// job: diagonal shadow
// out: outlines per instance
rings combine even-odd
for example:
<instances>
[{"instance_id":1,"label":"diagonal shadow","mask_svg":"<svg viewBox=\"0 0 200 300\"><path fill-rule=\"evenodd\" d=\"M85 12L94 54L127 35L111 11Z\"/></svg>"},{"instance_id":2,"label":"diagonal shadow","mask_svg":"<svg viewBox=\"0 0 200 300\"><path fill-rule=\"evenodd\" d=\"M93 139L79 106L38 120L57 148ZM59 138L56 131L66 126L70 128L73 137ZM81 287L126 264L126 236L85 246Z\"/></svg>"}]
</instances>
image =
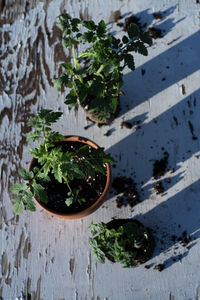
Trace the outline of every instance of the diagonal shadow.
<instances>
[{"instance_id":1,"label":"diagonal shadow","mask_svg":"<svg viewBox=\"0 0 200 300\"><path fill-rule=\"evenodd\" d=\"M154 257L162 253L166 254L166 259L164 262L166 268L179 261L184 257L188 255L190 249L197 243L194 241L200 237L200 217L199 213L200 207L199 195L200 191L200 180L197 180L189 186L178 192L175 196L171 197L166 201L161 203L151 210L144 214L136 216L137 219L155 230L154 235L156 239L156 246L154 254ZM169 254L167 252L172 249ZM190 241L190 244L187 242Z\"/></svg>"},{"instance_id":2,"label":"diagonal shadow","mask_svg":"<svg viewBox=\"0 0 200 300\"><path fill-rule=\"evenodd\" d=\"M149 61L139 67L133 72L128 73L124 77L124 83L123 90L127 96L121 97L121 102L122 106L121 115L127 112L127 104L130 110L150 98L166 89L172 85L182 80L200 69L200 61L199 57L200 49L200 31L197 31L192 35L187 38L181 42L175 45Z\"/></svg>"},{"instance_id":3,"label":"diagonal shadow","mask_svg":"<svg viewBox=\"0 0 200 300\"><path fill-rule=\"evenodd\" d=\"M135 180L138 184L143 185L144 198L148 198L151 193L152 184L148 183L153 175L153 166L155 161L163 158L165 152L169 154L167 169L169 170L173 168L176 176L170 175L171 179L170 183L163 182L165 191L166 191L183 178L185 170L182 169L182 164L194 155L200 150L199 136L198 131L200 127L200 121L199 114L200 104L197 100L200 96L200 89L186 97L175 105L171 107L156 118L147 123L143 123L147 117L146 113L129 121L133 124L139 120L143 122L138 130L130 129L133 131L129 135L110 147L107 151L116 159L117 165L117 169L113 169L114 176L118 175L118 171L121 173L125 172L125 175L135 177ZM199 156L196 157L197 163ZM128 130L126 129L118 129L121 130Z\"/></svg>"},{"instance_id":4,"label":"diagonal shadow","mask_svg":"<svg viewBox=\"0 0 200 300\"><path fill-rule=\"evenodd\" d=\"M123 27L123 29L127 30L127 23L130 24L130 22L136 23L142 31L147 31L149 27L153 26L154 28L159 29L162 31L162 37L163 37L172 30L172 29L177 23L181 22L184 18L179 19L176 23L174 18L170 18L166 19L166 17L167 17L173 13L177 7L178 6L173 6L163 11L159 11L155 14L154 15L150 9L146 9L141 11L137 13L127 12L123 14L118 18L115 21L119 27ZM117 32L112 30L111 34L117 34ZM156 21L155 15L159 16ZM109 22L107 25L111 24L113 22ZM121 11L117 11L115 12L119 12Z\"/></svg>"}]
</instances>

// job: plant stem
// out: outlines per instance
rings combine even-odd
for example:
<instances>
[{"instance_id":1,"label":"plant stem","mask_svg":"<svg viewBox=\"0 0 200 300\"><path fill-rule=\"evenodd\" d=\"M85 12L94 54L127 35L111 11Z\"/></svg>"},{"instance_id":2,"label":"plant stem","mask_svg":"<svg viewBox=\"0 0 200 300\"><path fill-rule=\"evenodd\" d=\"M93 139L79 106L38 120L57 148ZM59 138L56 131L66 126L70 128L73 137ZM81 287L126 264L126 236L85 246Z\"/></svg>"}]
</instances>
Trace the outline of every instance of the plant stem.
<instances>
[{"instance_id":1,"label":"plant stem","mask_svg":"<svg viewBox=\"0 0 200 300\"><path fill-rule=\"evenodd\" d=\"M102 64L97 71L96 74L98 74L102 71L104 66Z\"/></svg>"},{"instance_id":2,"label":"plant stem","mask_svg":"<svg viewBox=\"0 0 200 300\"><path fill-rule=\"evenodd\" d=\"M77 59L76 55L75 46L76 45L72 44L73 53L74 59L74 66L76 70L78 69L77 66Z\"/></svg>"},{"instance_id":3,"label":"plant stem","mask_svg":"<svg viewBox=\"0 0 200 300\"><path fill-rule=\"evenodd\" d=\"M45 127L45 123L42 123L42 128L44 140L45 151L48 152L48 150L46 142L46 138Z\"/></svg>"},{"instance_id":4,"label":"plant stem","mask_svg":"<svg viewBox=\"0 0 200 300\"><path fill-rule=\"evenodd\" d=\"M73 192L69 184L69 181L67 177L63 175L64 176L62 176L70 191L73 196Z\"/></svg>"}]
</instances>

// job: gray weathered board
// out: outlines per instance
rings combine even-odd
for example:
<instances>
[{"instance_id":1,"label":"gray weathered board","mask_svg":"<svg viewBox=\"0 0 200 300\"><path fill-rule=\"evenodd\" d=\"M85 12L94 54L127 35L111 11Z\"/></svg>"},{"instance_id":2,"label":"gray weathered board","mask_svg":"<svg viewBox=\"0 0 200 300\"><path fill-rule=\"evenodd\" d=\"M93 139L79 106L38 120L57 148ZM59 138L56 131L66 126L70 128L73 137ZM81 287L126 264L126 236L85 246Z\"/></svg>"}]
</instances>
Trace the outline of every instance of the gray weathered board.
<instances>
[{"instance_id":1,"label":"gray weathered board","mask_svg":"<svg viewBox=\"0 0 200 300\"><path fill-rule=\"evenodd\" d=\"M0 299L87 300L195 300L200 299L200 165L200 6L199 0L84 0L28 1L0 0L0 168L1 172L0 193ZM12 210L11 196L8 191L11 184L17 180L17 172L19 168L28 166L31 157L27 150L26 138L28 131L27 122L41 107L64 111L63 116L55 129L66 135L76 134L88 137L107 149L116 159L116 168L113 168L113 177L120 176L133 177L142 201L133 208L128 207L116 208L116 197L110 194L104 205L91 215L83 219L68 221L51 217L38 208L36 213L27 212L19 217L14 216ZM65 95L56 91L50 80L59 73L60 63L70 59L70 53L64 52L61 46L61 33L56 27L56 16L65 11L76 17L98 21L104 19L113 34L121 36L125 33L117 22L123 23L126 18L133 14L138 17L145 30L153 26L162 30L162 38L154 39L148 57L135 55L136 70L131 73L128 69L124 74L124 88L125 96L121 98L121 111L119 117L109 126L99 127L92 125L86 130L84 127L89 124L82 109L69 111L64 102ZM107 263L103 265L96 263L90 253L87 241L89 234L86 228L90 222L109 221L113 217L126 218L135 217L154 230L156 248L153 257L149 262L134 269L124 269L118 264ZM165 152L169 153L167 171L163 176L156 180L152 178L154 162L163 158ZM157 194L154 186L161 180L165 189L162 194ZM130 129L121 126L122 120L131 122L134 126ZM186 245L181 243L185 236L192 240ZM157 19L152 15L156 12L160 12L163 19ZM164 270L160 273L156 267L160 264L164 264ZM110 137L104 134L111 129Z\"/></svg>"}]
</instances>

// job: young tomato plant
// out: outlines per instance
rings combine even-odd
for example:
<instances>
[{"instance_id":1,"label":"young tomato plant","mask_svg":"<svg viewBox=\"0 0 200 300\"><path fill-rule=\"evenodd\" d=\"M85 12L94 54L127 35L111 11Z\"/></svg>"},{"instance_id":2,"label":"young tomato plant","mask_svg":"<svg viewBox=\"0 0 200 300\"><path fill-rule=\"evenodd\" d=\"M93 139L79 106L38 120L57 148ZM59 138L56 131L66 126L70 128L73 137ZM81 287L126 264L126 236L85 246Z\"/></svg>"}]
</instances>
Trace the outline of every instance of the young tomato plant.
<instances>
[{"instance_id":1,"label":"young tomato plant","mask_svg":"<svg viewBox=\"0 0 200 300\"><path fill-rule=\"evenodd\" d=\"M126 66L133 71L135 68L134 59L131 52L137 52L143 55L148 55L146 45L152 45L152 40L148 33L144 33L140 31L136 24L130 24L128 31L128 35L124 35L121 39L113 36L108 33L104 20L102 20L97 24L93 21L83 21L77 18L73 18L68 14L63 14L58 17L59 21L58 26L63 32L63 36L62 45L67 48L72 48L73 58L72 62L62 64L64 71L61 76L53 80L54 85L59 91L64 86L68 87L71 91L67 94L65 103L71 107L78 103L87 111L91 114L95 114L98 118L98 122L106 122L111 116L115 114L119 104L118 99L121 92L121 88L123 84L123 71ZM80 48L84 44L86 44L86 50L79 52Z\"/></svg>"},{"instance_id":2,"label":"young tomato plant","mask_svg":"<svg viewBox=\"0 0 200 300\"><path fill-rule=\"evenodd\" d=\"M74 151L63 151L62 145L58 142L65 138L57 132L51 131L51 125L58 120L62 113L42 109L29 123L33 130L28 137L28 141L34 142L38 141L38 147L30 149L29 150L32 156L36 159L37 163L35 167L30 171L24 168L19 170L19 174L22 179L22 182L13 184L10 191L17 196L13 201L14 204L13 209L16 214L20 214L24 212L24 207L29 210L35 211L35 204L32 197L34 197L39 201L46 204L48 203L48 196L44 186L45 183L50 182L50 177L53 175L56 181L65 185L66 185L66 197L65 202L68 207L75 202L80 204L86 201L86 199L79 196L79 188L71 188L71 182L76 179L83 179L87 180L90 177L94 178L96 171L106 175L104 164L113 162L113 160L109 154L105 154L102 148L95 149L85 144L76 150Z\"/></svg>"},{"instance_id":3,"label":"young tomato plant","mask_svg":"<svg viewBox=\"0 0 200 300\"><path fill-rule=\"evenodd\" d=\"M105 256L113 262L119 262L125 267L134 267L137 265L136 258L140 250L149 239L149 235L148 231L141 223L127 220L123 225L117 227L108 225L101 222L97 224L90 223L89 228L91 229L91 233L93 237L89 238L89 245L92 253L94 257L98 262L103 263L105 262Z\"/></svg>"}]
</instances>

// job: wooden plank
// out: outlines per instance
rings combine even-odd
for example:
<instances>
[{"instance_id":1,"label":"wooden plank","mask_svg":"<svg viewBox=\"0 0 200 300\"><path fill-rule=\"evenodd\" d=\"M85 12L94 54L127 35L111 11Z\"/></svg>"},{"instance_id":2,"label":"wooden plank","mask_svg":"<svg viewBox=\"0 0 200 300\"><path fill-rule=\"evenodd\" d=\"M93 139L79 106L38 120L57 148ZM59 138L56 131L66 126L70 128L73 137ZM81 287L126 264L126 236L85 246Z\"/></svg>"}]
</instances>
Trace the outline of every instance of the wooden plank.
<instances>
[{"instance_id":1,"label":"wooden plank","mask_svg":"<svg viewBox=\"0 0 200 300\"><path fill-rule=\"evenodd\" d=\"M196 0L190 1L123 0L41 1L5 1L0 2L1 19L0 24L0 168L1 172L0 193L0 228L1 232L0 255L0 297L6 300L15 299L72 300L70 299L119 300L163 299L178 300L199 298L199 226L200 222L199 183L199 137L200 123L199 119L200 97L199 81L200 69L199 17L200 7ZM134 178L142 201L137 206L117 208L115 196L111 195L102 207L92 215L80 220L64 221L49 216L38 208L35 214L27 213L19 217L13 215L9 187L17 178L17 170L22 166L27 166L31 158L27 150L26 137L29 129L26 122L42 107L65 111L57 127L63 134L76 134L88 137L106 148L116 158L116 168L113 168L113 177L120 175ZM53 86L51 81L60 71L60 62L70 60L71 54L63 51L60 41L61 35L55 24L57 15L65 11L74 16L99 21L103 18L109 25L110 31L122 36L125 32L116 24L132 14L138 17L144 29L154 26L162 30L162 39L155 39L147 58L135 54L136 72L124 71L124 91L126 95L121 98L121 111L119 117L109 126L99 127L91 125L86 131L85 126L89 125L82 110L69 111L64 104L64 94L58 93ZM121 266L108 263L104 265L97 264L91 256L87 242L88 236L87 227L90 222L107 221L114 217L136 217L154 230L157 246L153 257L147 264L134 269L122 269ZM163 159L166 151L169 155L166 173L158 180L153 179L153 167L155 160ZM156 194L155 185L161 180L164 187L163 194ZM128 121L133 125L131 129L121 126L121 121ZM152 15L156 12L160 12L163 19L157 19ZM164 264L164 270L160 273L156 267L160 264ZM109 136L104 135L109 129L113 133ZM120 15L124 17L118 20Z\"/></svg>"}]
</instances>

